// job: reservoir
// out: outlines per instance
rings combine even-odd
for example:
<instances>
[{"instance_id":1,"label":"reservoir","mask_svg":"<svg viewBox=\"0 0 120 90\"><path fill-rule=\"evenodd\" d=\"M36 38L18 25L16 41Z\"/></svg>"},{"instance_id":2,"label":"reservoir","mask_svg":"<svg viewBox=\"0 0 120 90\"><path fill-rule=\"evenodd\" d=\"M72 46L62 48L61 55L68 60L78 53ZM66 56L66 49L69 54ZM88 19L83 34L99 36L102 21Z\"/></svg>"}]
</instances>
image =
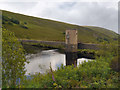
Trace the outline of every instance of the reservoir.
<instances>
[{"instance_id":1,"label":"reservoir","mask_svg":"<svg viewBox=\"0 0 120 90\"><path fill-rule=\"evenodd\" d=\"M65 67L66 63L66 59L65 54L63 54L59 53L57 49L53 49L51 50L44 50L36 54L30 54L26 56L27 60L29 60L30 63L25 65L27 71L26 74L27 76L30 72L30 74L40 73L38 72L43 73L47 73L45 72L49 71L50 64L51 62L51 66L53 70L57 70L57 68L61 66L62 63ZM85 61L87 62L91 59L82 58L79 58L78 60L77 58L77 67L79 64L83 64L81 63Z\"/></svg>"}]
</instances>

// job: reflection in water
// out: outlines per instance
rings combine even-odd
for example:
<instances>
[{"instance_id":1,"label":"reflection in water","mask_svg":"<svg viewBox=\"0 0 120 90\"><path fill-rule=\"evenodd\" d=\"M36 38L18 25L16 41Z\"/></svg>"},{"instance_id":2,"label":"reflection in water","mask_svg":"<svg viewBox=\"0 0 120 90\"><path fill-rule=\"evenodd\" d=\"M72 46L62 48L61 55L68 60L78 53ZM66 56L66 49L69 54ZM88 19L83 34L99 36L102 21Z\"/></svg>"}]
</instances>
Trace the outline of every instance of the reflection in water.
<instances>
[{"instance_id":1,"label":"reflection in water","mask_svg":"<svg viewBox=\"0 0 120 90\"><path fill-rule=\"evenodd\" d=\"M70 65L75 64L73 65L77 66L77 52L66 52L66 65Z\"/></svg>"},{"instance_id":2,"label":"reflection in water","mask_svg":"<svg viewBox=\"0 0 120 90\"><path fill-rule=\"evenodd\" d=\"M58 66L59 67L62 65L60 64L66 65L65 54L60 54L62 53L57 52L56 48L55 50L45 50L39 53L35 54L33 54L26 56L27 58L30 62L29 64L26 64L26 68L27 70L26 75L30 74L28 73L33 74L37 72L44 73L45 73L47 69L48 70L51 62L51 66L53 70L56 70ZM87 61L90 59L86 59L82 58L83 59L79 59L77 60L77 64L78 66L80 62L81 65L82 61L85 61L83 60Z\"/></svg>"}]
</instances>

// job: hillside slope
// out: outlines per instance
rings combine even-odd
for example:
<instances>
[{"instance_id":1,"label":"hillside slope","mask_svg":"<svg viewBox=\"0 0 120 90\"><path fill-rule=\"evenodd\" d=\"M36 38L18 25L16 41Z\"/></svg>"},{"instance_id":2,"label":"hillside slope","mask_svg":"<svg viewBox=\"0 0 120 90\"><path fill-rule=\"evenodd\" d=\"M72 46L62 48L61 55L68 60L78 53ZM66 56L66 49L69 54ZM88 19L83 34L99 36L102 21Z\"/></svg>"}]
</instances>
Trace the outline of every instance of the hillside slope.
<instances>
[{"instance_id":1,"label":"hillside slope","mask_svg":"<svg viewBox=\"0 0 120 90\"><path fill-rule=\"evenodd\" d=\"M65 30L68 29L77 29L78 31L78 41L84 43L100 43L104 41L110 42L117 41L118 34L116 34L116 33L106 29L98 27L86 26L82 26L74 25L66 23L56 21L45 19L29 16L15 13L7 11L2 11L3 26L7 29L14 32L17 38L18 37L20 39L30 39L37 40L54 41L65 41Z\"/></svg>"}]
</instances>

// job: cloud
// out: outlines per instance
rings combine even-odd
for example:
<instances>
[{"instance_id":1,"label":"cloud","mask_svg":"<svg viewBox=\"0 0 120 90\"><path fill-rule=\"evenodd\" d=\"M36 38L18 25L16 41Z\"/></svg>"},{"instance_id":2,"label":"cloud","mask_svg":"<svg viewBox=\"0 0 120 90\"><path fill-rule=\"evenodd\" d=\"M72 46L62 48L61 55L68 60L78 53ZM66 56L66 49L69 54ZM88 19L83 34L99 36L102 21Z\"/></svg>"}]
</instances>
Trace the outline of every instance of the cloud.
<instances>
[{"instance_id":1,"label":"cloud","mask_svg":"<svg viewBox=\"0 0 120 90\"><path fill-rule=\"evenodd\" d=\"M45 1L39 0L39 2L36 0L35 1L37 2L33 2L30 0L32 2L17 2L13 1L15 2L9 2L0 3L1 9L3 9L11 11L28 15L44 18L60 21L70 23L79 25L98 26L110 29L116 32L118 31L118 12L117 13L118 9L117 2L119 0L111 0L111 2L109 2L108 0L104 0L102 3L100 0L90 0L88 3L88 0L77 0L79 1L74 0L70 0L69 2L66 0L61 0L64 2L53 1L55 0L50 1L46 0ZM92 2L95 1L97 2Z\"/></svg>"},{"instance_id":2,"label":"cloud","mask_svg":"<svg viewBox=\"0 0 120 90\"><path fill-rule=\"evenodd\" d=\"M1 2L0 5L1 6L0 9L11 11L19 13L26 14L30 15L30 11L32 7L33 8L37 3L38 2L28 2L30 3L26 2Z\"/></svg>"},{"instance_id":3,"label":"cloud","mask_svg":"<svg viewBox=\"0 0 120 90\"><path fill-rule=\"evenodd\" d=\"M38 1L43 2L41 1L48 2L119 2L119 0L18 0L20 1L16 0L0 0L0 2L40 2Z\"/></svg>"}]
</instances>

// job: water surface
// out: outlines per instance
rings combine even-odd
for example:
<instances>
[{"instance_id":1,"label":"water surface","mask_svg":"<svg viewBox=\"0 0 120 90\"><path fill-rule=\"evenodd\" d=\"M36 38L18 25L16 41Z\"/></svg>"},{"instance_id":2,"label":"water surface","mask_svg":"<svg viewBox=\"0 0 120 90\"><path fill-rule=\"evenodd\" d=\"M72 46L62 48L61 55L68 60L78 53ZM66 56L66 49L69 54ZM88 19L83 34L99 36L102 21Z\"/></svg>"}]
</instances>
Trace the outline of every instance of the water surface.
<instances>
[{"instance_id":1,"label":"water surface","mask_svg":"<svg viewBox=\"0 0 120 90\"><path fill-rule=\"evenodd\" d=\"M66 65L66 59L65 54L62 54L56 51L58 50L56 49L52 50L44 50L39 53L35 54L31 54L26 56L27 58L30 62L29 64L25 64L27 65L25 66L27 70L26 74L27 76L30 72L30 74L34 74L40 72L40 73L44 73L49 69L50 65L51 62L51 66L53 70L58 70L56 69L62 65L60 64ZM77 65L78 65L85 61L87 62L91 59L80 58L78 59L77 60Z\"/></svg>"}]
</instances>

